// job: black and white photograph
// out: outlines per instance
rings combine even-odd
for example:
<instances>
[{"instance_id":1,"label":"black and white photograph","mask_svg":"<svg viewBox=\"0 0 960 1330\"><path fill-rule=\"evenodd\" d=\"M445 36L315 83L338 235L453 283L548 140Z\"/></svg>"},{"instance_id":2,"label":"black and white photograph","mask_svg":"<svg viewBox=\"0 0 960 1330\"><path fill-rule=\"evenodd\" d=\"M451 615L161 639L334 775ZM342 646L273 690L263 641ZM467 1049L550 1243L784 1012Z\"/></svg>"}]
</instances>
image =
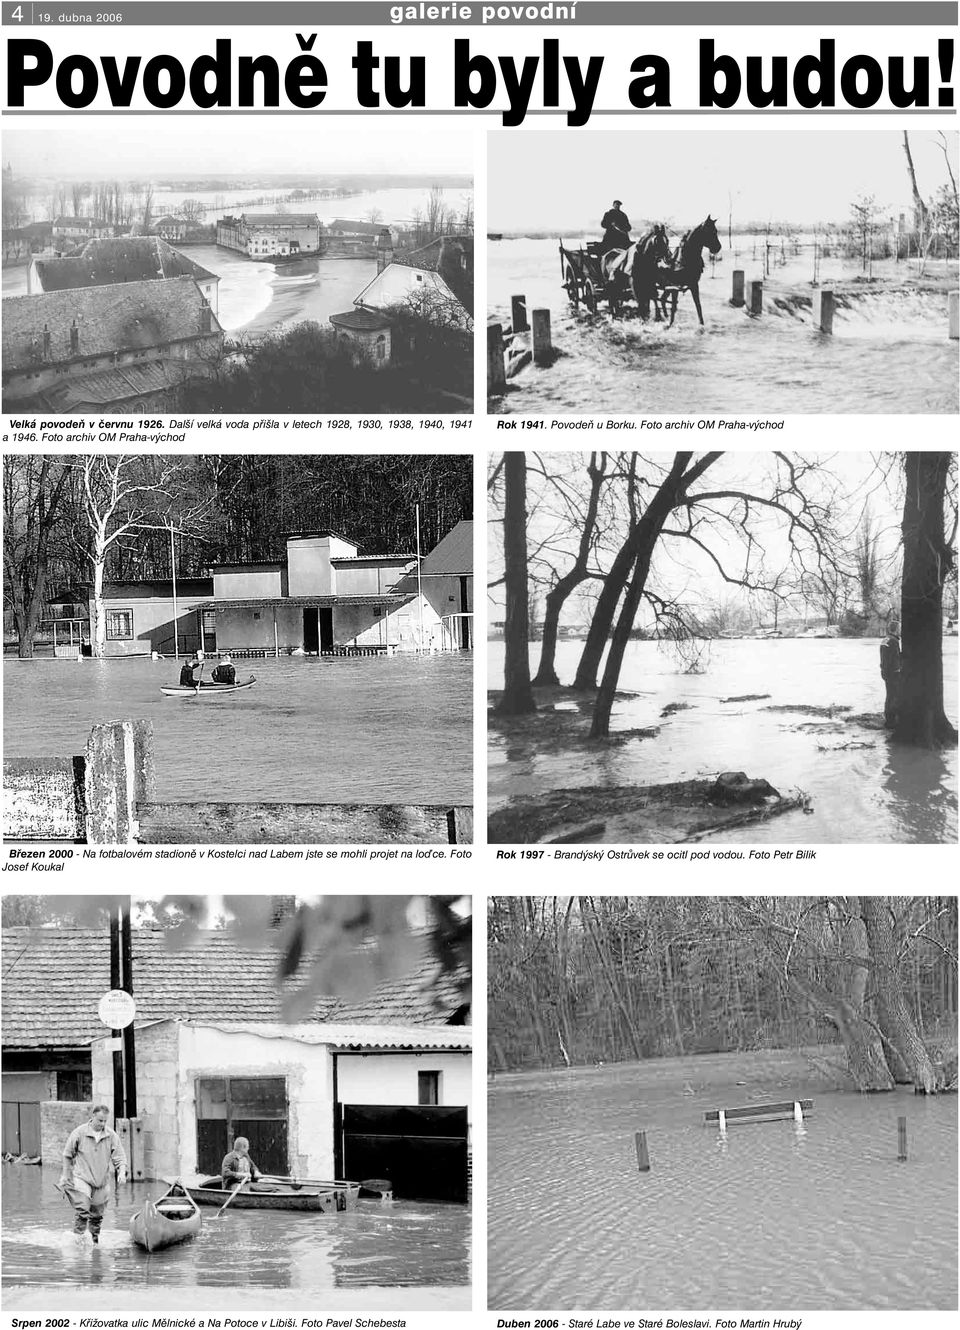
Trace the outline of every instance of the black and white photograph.
<instances>
[{"instance_id":1,"label":"black and white photograph","mask_svg":"<svg viewBox=\"0 0 960 1330\"><path fill-rule=\"evenodd\" d=\"M472 840L473 458L465 455L165 455L92 453L78 456L4 454L4 837L118 843L457 843Z\"/></svg>"},{"instance_id":2,"label":"black and white photograph","mask_svg":"<svg viewBox=\"0 0 960 1330\"><path fill-rule=\"evenodd\" d=\"M498 843L949 844L957 841L957 458L952 452L771 452L638 453L593 451L494 454L488 482L488 836Z\"/></svg>"},{"instance_id":3,"label":"black and white photograph","mask_svg":"<svg viewBox=\"0 0 960 1330\"><path fill-rule=\"evenodd\" d=\"M945 414L958 412L958 274L957 133L936 131L820 132L783 130L768 131L491 133L488 138L488 399L491 412L555 415L588 413Z\"/></svg>"},{"instance_id":4,"label":"black and white photograph","mask_svg":"<svg viewBox=\"0 0 960 1330\"><path fill-rule=\"evenodd\" d=\"M491 1309L639 1312L710 1311L739 1326L771 1324L751 1317L772 1312L794 1327L813 1311L946 1312L957 1308L957 896L493 896L488 903L488 1304Z\"/></svg>"},{"instance_id":5,"label":"black and white photograph","mask_svg":"<svg viewBox=\"0 0 960 1330\"><path fill-rule=\"evenodd\" d=\"M469 896L348 895L3 896L3 1299L5 1311L167 1313L269 1309L279 1312L470 1310L472 1153L471 904Z\"/></svg>"},{"instance_id":6,"label":"black and white photograph","mask_svg":"<svg viewBox=\"0 0 960 1330\"><path fill-rule=\"evenodd\" d=\"M91 122L60 120L56 131L14 128L3 135L3 411L50 414L173 412L191 416L229 413L470 413L473 401L473 165L470 133L320 132L307 120L277 127L257 120L116 118Z\"/></svg>"}]
</instances>

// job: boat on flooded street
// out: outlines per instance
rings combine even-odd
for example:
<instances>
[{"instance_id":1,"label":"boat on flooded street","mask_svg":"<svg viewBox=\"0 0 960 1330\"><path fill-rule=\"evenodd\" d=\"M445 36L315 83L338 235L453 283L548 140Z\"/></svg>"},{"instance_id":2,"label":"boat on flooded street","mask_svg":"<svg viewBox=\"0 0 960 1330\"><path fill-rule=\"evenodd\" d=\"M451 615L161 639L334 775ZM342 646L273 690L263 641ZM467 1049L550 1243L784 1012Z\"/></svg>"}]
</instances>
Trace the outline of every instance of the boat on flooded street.
<instances>
[{"instance_id":1,"label":"boat on flooded street","mask_svg":"<svg viewBox=\"0 0 960 1330\"><path fill-rule=\"evenodd\" d=\"M142 1210L136 1212L130 1220L129 1231L135 1243L150 1252L174 1245L194 1237L200 1232L203 1214L182 1184L176 1182L155 1202L149 1200L145 1202Z\"/></svg>"},{"instance_id":2,"label":"boat on flooded street","mask_svg":"<svg viewBox=\"0 0 960 1330\"><path fill-rule=\"evenodd\" d=\"M228 1203L232 1209L279 1210L307 1213L334 1214L353 1208L357 1203L360 1191L360 1183L342 1182L312 1185L308 1183L255 1182L235 1189L223 1188L219 1178L195 1179L184 1185L187 1195L200 1205L225 1207Z\"/></svg>"}]
</instances>

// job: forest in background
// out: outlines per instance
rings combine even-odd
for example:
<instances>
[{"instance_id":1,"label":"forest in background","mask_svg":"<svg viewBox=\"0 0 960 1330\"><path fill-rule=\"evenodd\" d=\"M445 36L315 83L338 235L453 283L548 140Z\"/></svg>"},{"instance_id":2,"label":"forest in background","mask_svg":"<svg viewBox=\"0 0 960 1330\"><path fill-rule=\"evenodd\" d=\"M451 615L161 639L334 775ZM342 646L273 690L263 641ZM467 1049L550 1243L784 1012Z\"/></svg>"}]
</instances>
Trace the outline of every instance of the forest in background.
<instances>
[{"instance_id":1,"label":"forest in background","mask_svg":"<svg viewBox=\"0 0 960 1330\"><path fill-rule=\"evenodd\" d=\"M852 1080L860 1090L887 1090L902 1082L928 1092L956 1087L957 897L586 897L490 897L488 912L488 1012L489 1066L492 1072L722 1052L843 1043Z\"/></svg>"}]
</instances>

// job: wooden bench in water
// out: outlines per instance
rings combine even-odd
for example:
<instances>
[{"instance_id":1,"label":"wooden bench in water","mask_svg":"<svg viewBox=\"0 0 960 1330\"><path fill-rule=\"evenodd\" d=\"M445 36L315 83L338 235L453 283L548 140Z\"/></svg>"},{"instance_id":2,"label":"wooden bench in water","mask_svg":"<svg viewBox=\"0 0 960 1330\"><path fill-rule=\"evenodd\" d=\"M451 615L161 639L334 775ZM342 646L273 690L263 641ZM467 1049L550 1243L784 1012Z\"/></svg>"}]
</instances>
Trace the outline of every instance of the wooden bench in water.
<instances>
[{"instance_id":1,"label":"wooden bench in water","mask_svg":"<svg viewBox=\"0 0 960 1330\"><path fill-rule=\"evenodd\" d=\"M756 1104L723 1109L709 1110L704 1113L704 1124L719 1126L721 1111L727 1124L738 1121L745 1122L768 1121L795 1117L797 1104L804 1118L813 1111L813 1101L809 1099L803 1099L762 1104Z\"/></svg>"}]
</instances>

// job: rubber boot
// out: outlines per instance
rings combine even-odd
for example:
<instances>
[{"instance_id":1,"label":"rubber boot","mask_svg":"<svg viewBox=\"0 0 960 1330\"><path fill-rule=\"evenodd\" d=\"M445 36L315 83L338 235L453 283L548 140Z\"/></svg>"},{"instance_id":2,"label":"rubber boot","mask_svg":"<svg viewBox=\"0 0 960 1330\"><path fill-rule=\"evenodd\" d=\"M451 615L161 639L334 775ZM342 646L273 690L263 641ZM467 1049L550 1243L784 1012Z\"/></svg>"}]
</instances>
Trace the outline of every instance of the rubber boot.
<instances>
[{"instance_id":1,"label":"rubber boot","mask_svg":"<svg viewBox=\"0 0 960 1330\"><path fill-rule=\"evenodd\" d=\"M99 1243L100 1232L103 1220L103 1212L91 1207L89 1225L89 1229L94 1246Z\"/></svg>"}]
</instances>

